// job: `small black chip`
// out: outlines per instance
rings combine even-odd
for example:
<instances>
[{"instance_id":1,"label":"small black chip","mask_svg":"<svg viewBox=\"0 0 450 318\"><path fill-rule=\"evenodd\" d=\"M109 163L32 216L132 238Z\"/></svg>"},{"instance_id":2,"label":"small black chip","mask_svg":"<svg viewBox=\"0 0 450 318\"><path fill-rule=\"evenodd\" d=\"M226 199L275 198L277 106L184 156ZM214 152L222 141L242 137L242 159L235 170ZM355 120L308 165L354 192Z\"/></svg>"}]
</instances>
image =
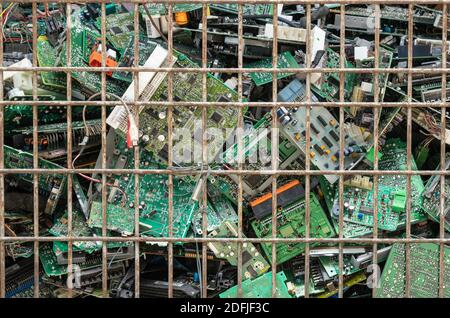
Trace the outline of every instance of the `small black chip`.
<instances>
[{"instance_id":1,"label":"small black chip","mask_svg":"<svg viewBox=\"0 0 450 318\"><path fill-rule=\"evenodd\" d=\"M327 137L323 137L322 139L325 144L326 144L330 149L333 145L329 139Z\"/></svg>"},{"instance_id":2,"label":"small black chip","mask_svg":"<svg viewBox=\"0 0 450 318\"><path fill-rule=\"evenodd\" d=\"M243 251L242 255L242 259L243 263L244 264L251 260L252 258L251 254L247 251Z\"/></svg>"},{"instance_id":3,"label":"small black chip","mask_svg":"<svg viewBox=\"0 0 450 318\"><path fill-rule=\"evenodd\" d=\"M327 126L327 122L323 119L323 117L319 115L320 116L317 116L318 121L322 124L323 127L326 127Z\"/></svg>"},{"instance_id":4,"label":"small black chip","mask_svg":"<svg viewBox=\"0 0 450 318\"><path fill-rule=\"evenodd\" d=\"M333 130L331 130L330 133L331 136L335 141L339 141L339 135Z\"/></svg>"},{"instance_id":5,"label":"small black chip","mask_svg":"<svg viewBox=\"0 0 450 318\"><path fill-rule=\"evenodd\" d=\"M223 117L219 113L215 112L214 112L211 117L211 118L215 123L219 124L221 121Z\"/></svg>"},{"instance_id":6,"label":"small black chip","mask_svg":"<svg viewBox=\"0 0 450 318\"><path fill-rule=\"evenodd\" d=\"M113 27L112 26L111 31L114 35L118 34L123 33L121 28L117 27Z\"/></svg>"},{"instance_id":7,"label":"small black chip","mask_svg":"<svg viewBox=\"0 0 450 318\"><path fill-rule=\"evenodd\" d=\"M319 130L311 123L310 126L311 130L316 134L319 134Z\"/></svg>"},{"instance_id":8,"label":"small black chip","mask_svg":"<svg viewBox=\"0 0 450 318\"><path fill-rule=\"evenodd\" d=\"M321 147L316 144L312 147L320 154L318 155L323 155L324 153L324 152Z\"/></svg>"}]
</instances>

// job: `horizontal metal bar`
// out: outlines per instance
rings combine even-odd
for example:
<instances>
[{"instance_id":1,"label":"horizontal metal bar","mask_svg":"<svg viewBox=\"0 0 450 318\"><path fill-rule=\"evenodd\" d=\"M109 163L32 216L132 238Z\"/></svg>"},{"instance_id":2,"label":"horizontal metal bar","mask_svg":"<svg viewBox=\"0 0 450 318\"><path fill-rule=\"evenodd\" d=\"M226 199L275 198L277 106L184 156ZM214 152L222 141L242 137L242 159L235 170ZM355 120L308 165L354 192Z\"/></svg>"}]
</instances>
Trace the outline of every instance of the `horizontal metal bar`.
<instances>
[{"instance_id":1,"label":"horizontal metal bar","mask_svg":"<svg viewBox=\"0 0 450 318\"><path fill-rule=\"evenodd\" d=\"M450 107L450 102L445 101L437 102L268 102L204 102L166 101L129 101L127 105L150 107L172 106L191 107L195 106L202 107L292 107L304 107L308 106L315 107L344 107L355 106L369 108L395 108L399 107L406 108L441 107ZM68 105L75 106L86 106L90 107L103 106L115 106L119 105L119 101L14 101L2 100L0 104L8 106L13 105L36 106L45 106L64 107Z\"/></svg>"},{"instance_id":2,"label":"horizontal metal bar","mask_svg":"<svg viewBox=\"0 0 450 318\"><path fill-rule=\"evenodd\" d=\"M450 68L418 68L414 69L402 68L319 68L215 68L171 68L163 67L159 68L151 67L80 67L57 66L59 67L0 67L0 71L9 72L23 72L28 71L47 72L51 71L60 72L86 72L99 73L106 72L135 72L139 73L144 72L182 73L253 73L257 72L270 73L296 73L300 74L309 73L340 73L365 74L378 73L397 74L401 73L422 74L445 74L450 73Z\"/></svg>"},{"instance_id":3,"label":"horizontal metal bar","mask_svg":"<svg viewBox=\"0 0 450 318\"><path fill-rule=\"evenodd\" d=\"M325 175L399 175L407 176L422 175L439 175L450 176L450 170L446 171L434 170L350 170L266 170L219 170L210 169L206 170L184 169L183 168L177 169L43 169L38 168L34 169L0 169L0 174L50 174L75 174L79 173L88 174L95 174L100 173L111 174L137 174L141 175L154 174L187 176L188 175L199 175L203 174L214 175L275 175L303 176L308 175L314 176Z\"/></svg>"},{"instance_id":4,"label":"horizontal metal bar","mask_svg":"<svg viewBox=\"0 0 450 318\"><path fill-rule=\"evenodd\" d=\"M450 243L450 238L412 238L408 239L404 238L374 238L370 237L352 238L316 238L312 237L308 238L254 238L245 237L239 238L233 237L226 237L222 238L216 237L200 237L196 238L192 237L179 238L175 237L138 237L134 236L126 237L118 237L114 236L110 237L101 236L91 237L55 237L51 236L43 237L25 237L0 237L0 241L9 242L52 242L59 241L63 242L86 241L117 242L141 242L146 243L159 242L167 242L204 243L212 242L243 243L247 242L256 243L312 243L316 242L327 243L381 243L389 244L396 243Z\"/></svg>"}]
</instances>

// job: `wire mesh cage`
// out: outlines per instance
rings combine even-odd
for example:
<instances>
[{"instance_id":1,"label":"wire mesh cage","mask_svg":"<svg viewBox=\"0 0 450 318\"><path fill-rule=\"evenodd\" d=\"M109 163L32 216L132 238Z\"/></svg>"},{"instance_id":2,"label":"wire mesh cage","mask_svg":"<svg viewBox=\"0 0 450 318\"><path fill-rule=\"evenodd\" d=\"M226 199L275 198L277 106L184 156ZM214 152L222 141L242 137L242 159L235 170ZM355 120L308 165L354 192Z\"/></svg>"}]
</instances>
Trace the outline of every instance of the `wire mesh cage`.
<instances>
[{"instance_id":1,"label":"wire mesh cage","mask_svg":"<svg viewBox=\"0 0 450 318\"><path fill-rule=\"evenodd\" d=\"M24 1L2 1L0 62L0 297L225 297L366 297L450 297L449 218L449 128L447 107L448 1L369 1L362 5L356 1L225 0L155 1Z\"/></svg>"}]
</instances>

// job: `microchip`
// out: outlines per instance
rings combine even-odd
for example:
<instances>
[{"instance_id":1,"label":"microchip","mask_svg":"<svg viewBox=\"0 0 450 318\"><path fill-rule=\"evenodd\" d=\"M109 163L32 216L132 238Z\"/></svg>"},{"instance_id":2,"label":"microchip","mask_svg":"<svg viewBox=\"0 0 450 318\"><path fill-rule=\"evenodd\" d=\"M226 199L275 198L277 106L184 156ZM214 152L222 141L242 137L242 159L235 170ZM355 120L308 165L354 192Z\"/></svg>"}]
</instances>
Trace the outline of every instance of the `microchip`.
<instances>
[{"instance_id":1,"label":"microchip","mask_svg":"<svg viewBox=\"0 0 450 318\"><path fill-rule=\"evenodd\" d=\"M250 274L252 278L254 278L258 276L258 274L250 264L247 268L247 270Z\"/></svg>"},{"instance_id":2,"label":"microchip","mask_svg":"<svg viewBox=\"0 0 450 318\"><path fill-rule=\"evenodd\" d=\"M111 31L114 35L118 34L123 33L121 28L117 27L113 27L112 26Z\"/></svg>"},{"instance_id":3,"label":"microchip","mask_svg":"<svg viewBox=\"0 0 450 318\"><path fill-rule=\"evenodd\" d=\"M320 154L318 155L323 155L324 153L324 152L321 147L316 144L312 147Z\"/></svg>"},{"instance_id":4,"label":"microchip","mask_svg":"<svg viewBox=\"0 0 450 318\"><path fill-rule=\"evenodd\" d=\"M168 160L168 146L166 143L163 148L160 150L158 154L160 158L165 159L163 160Z\"/></svg>"},{"instance_id":5,"label":"microchip","mask_svg":"<svg viewBox=\"0 0 450 318\"><path fill-rule=\"evenodd\" d=\"M229 98L223 95L221 96L217 99L217 102L229 102L230 100Z\"/></svg>"},{"instance_id":6,"label":"microchip","mask_svg":"<svg viewBox=\"0 0 450 318\"><path fill-rule=\"evenodd\" d=\"M311 130L316 134L319 134L319 132L315 126L311 123L310 126Z\"/></svg>"},{"instance_id":7,"label":"microchip","mask_svg":"<svg viewBox=\"0 0 450 318\"><path fill-rule=\"evenodd\" d=\"M323 117L319 115L320 116L317 116L318 121L322 124L323 127L326 127L327 126L327 122L323 119Z\"/></svg>"},{"instance_id":8,"label":"microchip","mask_svg":"<svg viewBox=\"0 0 450 318\"><path fill-rule=\"evenodd\" d=\"M336 141L339 141L339 135L337 134L336 133L334 130L331 130L330 133L331 137Z\"/></svg>"},{"instance_id":9,"label":"microchip","mask_svg":"<svg viewBox=\"0 0 450 318\"><path fill-rule=\"evenodd\" d=\"M214 112L211 117L211 118L214 122L218 124L222 119L224 117L217 112Z\"/></svg>"},{"instance_id":10,"label":"microchip","mask_svg":"<svg viewBox=\"0 0 450 318\"><path fill-rule=\"evenodd\" d=\"M244 264L251 260L252 259L252 255L247 251L245 251L247 250L243 251L242 256L242 260L243 264Z\"/></svg>"},{"instance_id":11,"label":"microchip","mask_svg":"<svg viewBox=\"0 0 450 318\"><path fill-rule=\"evenodd\" d=\"M261 182L262 178L260 175L251 175L246 178L246 183L250 185L252 188L256 188Z\"/></svg>"},{"instance_id":12,"label":"microchip","mask_svg":"<svg viewBox=\"0 0 450 318\"><path fill-rule=\"evenodd\" d=\"M330 140L326 137L323 137L322 140L327 146L331 148L333 145Z\"/></svg>"}]
</instances>

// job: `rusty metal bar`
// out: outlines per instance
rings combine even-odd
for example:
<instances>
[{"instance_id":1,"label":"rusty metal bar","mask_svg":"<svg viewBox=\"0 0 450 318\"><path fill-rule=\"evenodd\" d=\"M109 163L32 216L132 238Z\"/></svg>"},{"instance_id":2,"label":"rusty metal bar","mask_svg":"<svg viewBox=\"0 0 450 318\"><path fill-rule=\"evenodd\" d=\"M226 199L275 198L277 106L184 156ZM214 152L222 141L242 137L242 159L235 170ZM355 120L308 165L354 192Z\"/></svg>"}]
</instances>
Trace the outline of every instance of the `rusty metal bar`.
<instances>
[{"instance_id":1,"label":"rusty metal bar","mask_svg":"<svg viewBox=\"0 0 450 318\"><path fill-rule=\"evenodd\" d=\"M208 221L207 216L207 175L204 174L201 178L202 186L203 187L201 203L202 219L202 237L207 238L207 225ZM207 25L208 8L206 4L202 4L202 67L207 68ZM202 133L202 144L201 148L202 152L202 167L207 165L208 161L208 145L206 133L207 125L207 111L206 107L202 107L201 117L202 125L201 131ZM202 242L202 264L201 268L202 282L201 286L202 294L202 298L207 298L207 245ZM202 102L207 102L207 74L202 72Z\"/></svg>"},{"instance_id":2,"label":"rusty metal bar","mask_svg":"<svg viewBox=\"0 0 450 318\"><path fill-rule=\"evenodd\" d=\"M375 58L374 67L375 69L379 69L379 58L380 36L380 6L376 4L375 9L375 37L374 41L375 43L374 60ZM378 170L378 161L379 125L379 117L380 109L376 108L373 108L374 120L374 130L373 134L374 138L374 164L373 169ZM374 208L373 215L374 218L373 223L373 237L377 239L378 235L378 176L373 176L373 185L374 189L373 198L373 203ZM376 104L379 100L379 75L375 70L374 74L374 101ZM372 261L374 268L377 268L377 253L378 247L375 242L372 247L373 254ZM377 287L378 282L374 282L376 283L371 286L375 286L372 289L372 295L375 296L377 291L376 285ZM378 279L379 275L373 275L374 279Z\"/></svg>"},{"instance_id":3,"label":"rusty metal bar","mask_svg":"<svg viewBox=\"0 0 450 318\"><path fill-rule=\"evenodd\" d=\"M439 102L433 103L419 102L415 103L387 102L372 103L368 102L363 102L359 103L355 102L347 102L339 103L325 102L321 103L319 102L308 104L305 102L292 103L294 102L249 102L245 103L233 102L209 102L205 103L199 102L184 102L178 101L171 104L175 106L188 107L200 106L205 108L228 107L273 107L271 108L285 107L289 108L302 106L321 107L332 107L336 108L341 107L355 106L369 108L380 108L384 107L389 108L395 108L399 107L410 108L437 107L450 107L450 102ZM96 101L88 101L84 102L80 101L65 102L57 101L27 101L26 104L30 106L65 106L69 104L73 106L86 106L90 107L109 106L117 106L117 101L106 101L102 102ZM156 101L146 102L139 101L137 102L129 102L128 105L133 106L137 105L147 107L170 106L170 103L161 101L157 102ZM23 105L23 102L15 101L0 101L0 106L11 105Z\"/></svg>"},{"instance_id":4,"label":"rusty metal bar","mask_svg":"<svg viewBox=\"0 0 450 318\"><path fill-rule=\"evenodd\" d=\"M407 40L408 50L408 69L413 69L413 63L413 4L408 4L408 36ZM411 177L407 175L407 182L406 191L407 195L406 206L406 235L407 239L411 238ZM412 131L412 109L408 107L407 112L407 170L411 170L412 164L411 165ZM411 279L410 266L410 245L407 241L405 248L406 265L405 270L405 297L410 298L411 289L410 288ZM407 89L408 101L412 102L412 72L408 71Z\"/></svg>"},{"instance_id":5,"label":"rusty metal bar","mask_svg":"<svg viewBox=\"0 0 450 318\"><path fill-rule=\"evenodd\" d=\"M169 103L167 121L168 119L168 165L172 167L173 161L173 122L172 117L173 119L173 73L168 73L168 101ZM168 11L169 22L168 35L168 57L169 65L172 65L173 57L173 8L172 4L169 4ZM173 298L173 242L168 242L168 287L168 297ZM173 176L169 175L168 177L169 197L168 216L169 214L169 237L173 237Z\"/></svg>"},{"instance_id":6,"label":"rusty metal bar","mask_svg":"<svg viewBox=\"0 0 450 318\"><path fill-rule=\"evenodd\" d=\"M310 157L311 145L311 107L309 106L305 106L306 137L305 169L310 171L311 165ZM306 7L306 66L308 69L311 65L312 56L311 44L312 40L311 19L311 6L309 3ZM310 191L311 193L310 184L310 175L306 174L305 177L305 238L310 238ZM310 247L308 243L305 244L305 272L304 276L305 292L305 298L309 298L310 274ZM306 92L306 101L311 103L311 73L308 73L306 77L306 84L305 88Z\"/></svg>"},{"instance_id":7,"label":"rusty metal bar","mask_svg":"<svg viewBox=\"0 0 450 318\"><path fill-rule=\"evenodd\" d=\"M339 66L342 70L345 66L345 5L341 5L340 20L340 55ZM342 107L339 110L339 169L344 170L344 121L344 111ZM338 260L339 264L338 291L338 297L343 299L343 283L344 279L343 270L343 244L339 242L339 253ZM344 211L343 193L344 189L344 174L339 177L339 207L340 211ZM345 73L339 73L340 82L339 85L339 100L340 102L344 101L344 93ZM344 222L342 212L339 215L339 238L343 237L343 230Z\"/></svg>"},{"instance_id":8,"label":"rusty metal bar","mask_svg":"<svg viewBox=\"0 0 450 318\"><path fill-rule=\"evenodd\" d=\"M442 173L440 177L440 200L439 209L440 213L439 222L440 220L439 229L439 236L442 240L445 236L445 201L449 199L445 197L445 177ZM446 145L445 141L446 129L446 117L445 115L447 110L444 105L441 109L441 121L440 144L440 168L441 172L445 170L446 154ZM442 8L443 25L442 32L442 65L447 66L447 53L448 45L447 41L448 33L448 5L444 4ZM439 289L438 294L440 298L445 298L445 265L444 258L445 254L444 245L441 241L439 245ZM447 93L445 88L447 87L447 80L444 72L442 75L442 81L441 100L447 100Z\"/></svg>"},{"instance_id":9,"label":"rusty metal bar","mask_svg":"<svg viewBox=\"0 0 450 318\"><path fill-rule=\"evenodd\" d=\"M101 164L102 168L106 168L107 160L107 154L106 133L107 129L106 124L107 107L103 104L101 110L102 125L101 148L102 161ZM101 190L102 198L102 236L107 236L107 205L106 174L102 173L102 178ZM107 241L103 241L102 248L102 297L107 299L108 295L107 268ZM101 40L102 52L101 50L102 58L102 66L106 66L106 8L105 3L101 3ZM101 72L101 101L106 101L106 72Z\"/></svg>"},{"instance_id":10,"label":"rusty metal bar","mask_svg":"<svg viewBox=\"0 0 450 318\"><path fill-rule=\"evenodd\" d=\"M334 238L275 238L225 238L209 237L205 238L201 237L195 238L143 237L138 238L133 236L127 237L111 237L107 236L87 237L78 237L74 236L70 238L66 236L60 237L46 237L42 236L35 238L31 236L22 237L18 236L16 237L4 237L0 238L0 241L9 242L15 241L22 242L31 242L35 241L40 242L48 242L61 241L65 242L72 241L96 241L127 242L190 242L194 243L215 242L243 243L247 242L258 243L271 243L275 242L280 243L312 243L316 242L325 243L337 243L341 242L356 243L367 243L372 244L375 242L379 244L404 243L424 243L428 242L433 243L442 243L446 244L450 243L450 238L412 238L408 239L404 238L343 238L345 239Z\"/></svg>"},{"instance_id":11,"label":"rusty metal bar","mask_svg":"<svg viewBox=\"0 0 450 318\"><path fill-rule=\"evenodd\" d=\"M38 174L33 174L33 222L34 238L39 237L39 199ZM38 109L37 105L32 105L33 113L33 168L39 168L38 157ZM33 1L32 5L33 37L32 41L33 53L32 51L33 57L32 65L37 67L37 17L36 15L37 3ZM39 242L35 241L34 244L34 297L39 298ZM33 87L32 89L33 101L37 101L37 71L32 71L32 79Z\"/></svg>"},{"instance_id":12,"label":"rusty metal bar","mask_svg":"<svg viewBox=\"0 0 450 318\"><path fill-rule=\"evenodd\" d=\"M0 169L0 174L23 174L27 173L44 174L70 174L85 173L89 174L96 173L100 173L131 174L136 173L141 175L152 174L175 175L200 175L206 173L206 172L211 175L230 175L234 174L239 175L280 175L303 176L308 175L312 176L323 175L359 175L363 174L370 175L403 175L407 176L420 175L442 175L446 176L450 175L450 171L446 170L442 172L434 170L353 170L269 170L209 170L196 170L188 171L165 169L140 169L138 170L132 169L51 169L51 170L38 168L36 169Z\"/></svg>"},{"instance_id":13,"label":"rusty metal bar","mask_svg":"<svg viewBox=\"0 0 450 318\"><path fill-rule=\"evenodd\" d=\"M134 39L134 66L139 68L139 4L134 4L134 21L133 25ZM139 192L140 188L139 184L140 180L140 176L138 174L134 174L134 182L135 180L134 189L135 190L134 197L134 226L135 230L134 234L137 238L139 235L139 220L140 212L139 208L140 204ZM140 247L139 243L134 243L134 253L135 257L134 262L134 267L135 273L134 280L135 284L134 289L134 294L135 298L140 298ZM139 78L141 74L137 72L133 72L134 91L132 100L137 101L139 97ZM140 150L139 145L134 147L134 169L140 169ZM139 129L139 116L135 115L135 121L138 131ZM134 106L133 110L134 114L139 114L139 106Z\"/></svg>"},{"instance_id":14,"label":"rusty metal bar","mask_svg":"<svg viewBox=\"0 0 450 318\"><path fill-rule=\"evenodd\" d=\"M243 146L242 142L243 136L243 120L244 116L242 108L239 108L237 132L236 134L238 153L238 170L243 170L243 162L245 162L245 156L243 152ZM244 48L243 31L243 5L239 3L238 8L238 68L243 68L243 52ZM243 194L242 175L238 175L238 238L243 238ZM237 265L238 263L237 274L238 292L237 294L238 298L242 298L242 269L243 265L242 256L242 251L243 247L241 243L238 243L238 256ZM243 102L243 90L242 73L238 73L238 97L239 102Z\"/></svg>"},{"instance_id":15,"label":"rusty metal bar","mask_svg":"<svg viewBox=\"0 0 450 318\"><path fill-rule=\"evenodd\" d=\"M272 107L271 111L272 115L272 128L273 126L271 137L271 163L272 169L276 171L278 168L278 151L279 139L277 127L278 123L276 109ZM274 4L272 22L273 26L272 59L272 68L276 70L278 63L278 17L277 13L278 9L278 4ZM277 176L276 174L272 176L272 209L271 213L272 219L272 236L276 241L277 235ZM272 298L276 298L276 284L277 262L277 244L271 244L272 254L271 264L272 266ZM277 99L277 76L274 71L272 74L272 99L275 103Z\"/></svg>"},{"instance_id":16,"label":"rusty metal bar","mask_svg":"<svg viewBox=\"0 0 450 318\"><path fill-rule=\"evenodd\" d=\"M6 259L5 246L4 241L0 241L0 298L4 298L6 294L6 272L5 257ZM4 189L5 191L4 182L4 176L2 173L0 176L0 238L5 237L5 210ZM0 169L4 168L4 124L4 106L0 106ZM4 96L3 95L4 86L3 77L3 71L0 71L0 100L3 100ZM0 41L0 65L3 65L3 41ZM3 21L4 20L0 19L0 30L3 30ZM0 11L3 11L3 5L4 4L0 3ZM2 39L3 39L3 33L4 32L0 31Z\"/></svg>"},{"instance_id":17,"label":"rusty metal bar","mask_svg":"<svg viewBox=\"0 0 450 318\"><path fill-rule=\"evenodd\" d=\"M75 168L72 164L72 141L72 106L68 103L67 110L67 168ZM73 214L72 203L73 177L71 174L67 179L67 203L68 221L67 228L68 237L72 237ZM71 48L72 44L71 37L71 5L69 2L66 6L66 13L67 17L66 24L66 55L67 65L71 66L71 61L72 55ZM73 242L68 241L68 273L72 274L74 273L73 266ZM69 72L66 76L67 89L66 94L67 101L72 101L72 78ZM73 285L71 282L68 286L68 298L72 298L73 294Z\"/></svg>"}]
</instances>

